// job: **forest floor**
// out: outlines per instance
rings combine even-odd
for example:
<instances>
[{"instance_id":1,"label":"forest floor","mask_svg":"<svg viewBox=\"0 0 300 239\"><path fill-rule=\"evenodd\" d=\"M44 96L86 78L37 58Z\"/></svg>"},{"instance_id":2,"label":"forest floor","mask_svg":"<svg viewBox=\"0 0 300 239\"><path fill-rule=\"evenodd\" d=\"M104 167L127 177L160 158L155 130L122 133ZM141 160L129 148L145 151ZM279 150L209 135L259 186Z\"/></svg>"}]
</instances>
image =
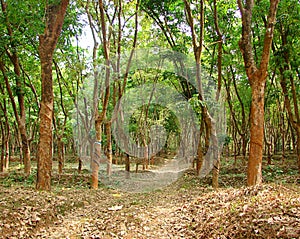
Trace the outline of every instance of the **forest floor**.
<instances>
[{"instance_id":1,"label":"forest floor","mask_svg":"<svg viewBox=\"0 0 300 239\"><path fill-rule=\"evenodd\" d=\"M0 178L0 238L121 238L226 238L300 238L300 178L297 170L295 160L288 160L282 165L280 161L274 161L274 165L264 165L264 184L253 187L245 187L246 181L245 166L232 167L232 160L223 160L220 175L220 188L216 191L210 186L211 175L201 179L195 175L194 170L188 170L175 181L164 187L153 191L139 192L127 192L102 184L98 191L89 189L90 174L87 170L80 174L73 168L74 164L66 164L66 169L63 175L59 176L54 172L51 192L40 192L34 190L35 174L25 179L17 165L12 168L9 175Z\"/></svg>"}]
</instances>

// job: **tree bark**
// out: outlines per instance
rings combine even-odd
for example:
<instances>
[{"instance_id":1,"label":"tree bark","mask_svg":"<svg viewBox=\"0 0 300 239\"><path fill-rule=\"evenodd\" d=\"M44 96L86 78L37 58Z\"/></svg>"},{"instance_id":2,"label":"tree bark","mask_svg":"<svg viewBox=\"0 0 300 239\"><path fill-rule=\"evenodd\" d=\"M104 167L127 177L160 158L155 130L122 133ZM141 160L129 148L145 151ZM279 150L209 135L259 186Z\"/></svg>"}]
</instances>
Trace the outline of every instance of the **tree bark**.
<instances>
[{"instance_id":1,"label":"tree bark","mask_svg":"<svg viewBox=\"0 0 300 239\"><path fill-rule=\"evenodd\" d=\"M250 145L248 165L247 176L247 185L249 186L258 184L262 182L262 162L263 150L264 128L264 104L265 86L271 46L272 42L276 15L279 0L270 0L269 16L267 21L262 54L259 67L257 67L254 59L251 33L252 33L251 27L252 19L252 10L254 6L254 0L247 0L244 7L242 0L238 0L238 3L242 18L242 37L239 43L240 48L243 56L246 73L251 86L252 94L250 121Z\"/></svg>"},{"instance_id":2,"label":"tree bark","mask_svg":"<svg viewBox=\"0 0 300 239\"><path fill-rule=\"evenodd\" d=\"M40 137L38 149L38 163L37 178L36 189L41 190L51 190L52 153L53 149L52 143L53 139L52 131L53 109L53 88L52 69L53 55L62 27L65 15L70 0L61 0L59 5L48 5L46 11L46 24L44 34L39 36L39 52L41 64L42 92L40 114L40 130L39 128Z\"/></svg>"},{"instance_id":3,"label":"tree bark","mask_svg":"<svg viewBox=\"0 0 300 239\"><path fill-rule=\"evenodd\" d=\"M250 125L251 125L250 130L250 145L248 166L247 177L248 186L258 184L262 182L262 165L263 149L264 127L264 100L265 80L261 80L263 77L259 75L254 77L252 86L251 84L252 94L251 108Z\"/></svg>"},{"instance_id":4,"label":"tree bark","mask_svg":"<svg viewBox=\"0 0 300 239\"><path fill-rule=\"evenodd\" d=\"M8 119L3 125L1 122L2 141L1 148L1 157L0 168L0 172L5 172L8 170L9 166L9 160L10 152L9 147L10 131L10 127L8 123ZM5 113L6 115L6 112ZM6 116L5 117L6 119Z\"/></svg>"}]
</instances>

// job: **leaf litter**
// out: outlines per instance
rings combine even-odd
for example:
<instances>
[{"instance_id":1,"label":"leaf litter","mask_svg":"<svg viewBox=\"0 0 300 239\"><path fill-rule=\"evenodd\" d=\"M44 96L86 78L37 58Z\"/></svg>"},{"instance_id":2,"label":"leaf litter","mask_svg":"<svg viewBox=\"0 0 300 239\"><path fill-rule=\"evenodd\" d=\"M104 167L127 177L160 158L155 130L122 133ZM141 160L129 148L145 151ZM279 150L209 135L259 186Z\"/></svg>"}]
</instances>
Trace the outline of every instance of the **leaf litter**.
<instances>
[{"instance_id":1,"label":"leaf litter","mask_svg":"<svg viewBox=\"0 0 300 239\"><path fill-rule=\"evenodd\" d=\"M0 238L114 238L266 238L299 238L300 232L300 193L299 185L287 186L275 184L264 184L253 187L222 188L215 190L207 186L207 182L198 178L191 171L186 173L173 184L153 192L141 193L128 193L104 187L96 191L85 188L62 188L56 189L52 192L38 192L31 188L16 185L8 188L0 186Z\"/></svg>"}]
</instances>

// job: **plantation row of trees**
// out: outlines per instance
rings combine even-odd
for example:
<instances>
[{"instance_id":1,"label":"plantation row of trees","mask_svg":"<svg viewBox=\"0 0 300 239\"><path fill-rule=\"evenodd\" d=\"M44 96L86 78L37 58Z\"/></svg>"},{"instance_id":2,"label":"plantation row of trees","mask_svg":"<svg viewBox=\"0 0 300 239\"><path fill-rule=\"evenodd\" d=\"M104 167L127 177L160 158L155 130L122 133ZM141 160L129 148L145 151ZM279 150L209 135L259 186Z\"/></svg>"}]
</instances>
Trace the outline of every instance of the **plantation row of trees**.
<instances>
[{"instance_id":1,"label":"plantation row of trees","mask_svg":"<svg viewBox=\"0 0 300 239\"><path fill-rule=\"evenodd\" d=\"M244 162L248 161L248 186L262 182L261 170L263 155L267 156L267 162L271 163L272 155L280 153L283 161L287 153L294 153L300 173L300 122L299 109L300 99L299 38L300 4L298 0L243 1L189 0L180 1L163 0L115 0L111 1L93 0L80 1L54 0L42 1L38 0L22 1L1 0L0 30L0 59L1 81L0 88L1 172L8 170L11 156L19 155L26 176L31 174L31 158L36 158L38 163L37 176L37 189L50 190L52 163L54 154L59 162L59 173L63 172L65 153L78 156L81 171L84 155L91 155L92 188L98 188L99 156L105 153L107 160L107 175L111 174L111 166L117 154L125 154L127 161L126 167L129 171L129 156L132 141L141 146L141 156L145 169L151 160L151 153L155 147L149 147L151 131L156 124L163 126L166 132L164 150L176 151L184 136L189 143L196 145L196 168L199 173L210 144L216 146L219 139L214 117L210 110L212 106L204 101L210 97L206 87L206 79L210 79L216 90L213 102L225 102L227 127L223 152L236 157L241 155ZM145 83L161 85L174 88L192 106L197 118L200 141L189 142L195 129L183 131L177 118L168 105L160 105L159 100L154 104L147 101L131 106L136 108L127 124L122 119L122 115L116 119L115 110L120 108L120 99ZM132 139L130 140L120 133L111 135L116 121L118 126L127 127ZM220 159L219 154L214 158L213 185L217 188ZM159 49L170 49L173 54ZM91 47L84 47L88 41ZM165 68L158 64L166 64Z\"/></svg>"}]
</instances>

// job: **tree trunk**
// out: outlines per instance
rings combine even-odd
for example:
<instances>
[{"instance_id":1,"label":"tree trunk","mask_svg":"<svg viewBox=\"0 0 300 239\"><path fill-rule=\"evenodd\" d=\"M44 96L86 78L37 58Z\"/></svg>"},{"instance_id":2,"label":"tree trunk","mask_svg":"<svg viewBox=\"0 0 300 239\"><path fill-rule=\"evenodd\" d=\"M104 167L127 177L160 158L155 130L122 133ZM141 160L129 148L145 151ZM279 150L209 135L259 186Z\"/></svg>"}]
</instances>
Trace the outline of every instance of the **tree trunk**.
<instances>
[{"instance_id":1,"label":"tree trunk","mask_svg":"<svg viewBox=\"0 0 300 239\"><path fill-rule=\"evenodd\" d=\"M10 150L9 146L10 136L10 129L9 120L7 112L6 100L4 98L3 102L0 102L0 107L4 115L5 123L1 123L2 142L1 147L2 151L1 152L1 158L0 171L3 172L9 169L9 160ZM4 95L4 90L1 85L0 87L2 95Z\"/></svg>"},{"instance_id":2,"label":"tree trunk","mask_svg":"<svg viewBox=\"0 0 300 239\"><path fill-rule=\"evenodd\" d=\"M38 163L37 178L36 189L41 190L51 190L52 153L53 150L52 145L53 138L52 133L53 107L53 90L52 67L53 55L62 27L69 0L61 0L59 5L48 5L46 12L46 25L44 34L39 36L39 52L41 64L42 92L40 112L39 116L40 118L40 130L39 128L40 137L38 149Z\"/></svg>"},{"instance_id":3,"label":"tree trunk","mask_svg":"<svg viewBox=\"0 0 300 239\"><path fill-rule=\"evenodd\" d=\"M15 117L17 122L18 128L18 134L19 132L21 137L21 141L20 146L21 144L20 153L20 158L25 160L24 161L24 166L25 164L24 172L26 177L30 175L31 170L30 153L25 123L25 107L19 107L22 109L19 111L24 112L19 115L17 108L16 102L15 102L12 90L10 86L10 85L4 64L4 63L1 59L0 62L0 68L3 74L8 94L11 101ZM19 104L23 100L19 99ZM23 97L18 97L21 98Z\"/></svg>"},{"instance_id":4,"label":"tree trunk","mask_svg":"<svg viewBox=\"0 0 300 239\"><path fill-rule=\"evenodd\" d=\"M242 152L242 156L243 154L242 161L243 165L245 165L246 159L245 161L247 150L246 129L247 128L246 119L245 109L244 104L241 98L237 88L236 80L234 71L232 67L230 67L233 81L229 80L228 79L228 83L224 77L224 82L227 94L227 101L231 115L231 120L233 124L233 129L232 133L234 141L234 156L235 162L234 164L236 168L237 159L237 155L238 155L240 151L240 147L238 146L237 133L240 135L242 143L241 142ZM241 110L242 116L241 114L242 119L241 126L239 126L235 112L232 102L231 91L230 85L232 81L234 86L235 92L238 99Z\"/></svg>"},{"instance_id":5,"label":"tree trunk","mask_svg":"<svg viewBox=\"0 0 300 239\"><path fill-rule=\"evenodd\" d=\"M296 143L297 140L296 139L294 131L292 129L290 130L291 134L291 138L293 151L296 155L297 154L296 149L297 148ZM290 126L291 127L292 127L290 121L288 122Z\"/></svg>"},{"instance_id":6,"label":"tree trunk","mask_svg":"<svg viewBox=\"0 0 300 239\"><path fill-rule=\"evenodd\" d=\"M80 156L78 156L78 169L77 170L79 174L82 172L82 160Z\"/></svg>"},{"instance_id":7,"label":"tree trunk","mask_svg":"<svg viewBox=\"0 0 300 239\"><path fill-rule=\"evenodd\" d=\"M271 46L272 42L277 9L279 0L270 0L270 5L268 19L266 26L262 55L260 60L259 69L257 67L254 59L252 41L252 31L251 27L252 19L252 10L254 6L254 1L252 0L246 1L245 6L242 0L238 0L238 3L242 18L242 37L239 43L240 48L243 56L246 73L252 90L252 96L250 118L250 145L247 176L247 182L248 186L256 185L262 182L262 162L263 150L264 128L264 102L265 86Z\"/></svg>"},{"instance_id":8,"label":"tree trunk","mask_svg":"<svg viewBox=\"0 0 300 239\"><path fill-rule=\"evenodd\" d=\"M107 175L110 177L112 173L112 143L111 126L111 121L107 121L109 122L106 122L105 127L107 142L106 148L107 164Z\"/></svg>"},{"instance_id":9,"label":"tree trunk","mask_svg":"<svg viewBox=\"0 0 300 239\"><path fill-rule=\"evenodd\" d=\"M297 140L296 150L298 165L298 169L300 174L300 119L298 99L296 84L292 75L287 78L285 74L286 72L291 71L292 67L291 67L289 54L287 44L288 46L288 33L281 25L281 38L284 51L283 52L283 57L285 61L284 66L280 66L281 79L280 83L284 96L284 104L288 114L289 122L296 132L296 142ZM286 84L288 79L290 84ZM296 69L297 75L299 75L299 73ZM291 93L291 100L289 94L289 93Z\"/></svg>"},{"instance_id":10,"label":"tree trunk","mask_svg":"<svg viewBox=\"0 0 300 239\"><path fill-rule=\"evenodd\" d=\"M5 138L3 130L4 132L4 130L2 122L0 124L2 136L1 139L2 144L1 142L1 154L0 158L1 156L0 161L0 172L4 172L5 170L4 155L5 148L4 145Z\"/></svg>"},{"instance_id":11,"label":"tree trunk","mask_svg":"<svg viewBox=\"0 0 300 239\"><path fill-rule=\"evenodd\" d=\"M101 150L102 136L102 124L106 121L106 116L110 94L110 66L109 43L107 33L105 17L105 11L103 1L99 0L100 19L100 23L99 27L101 28L103 48L106 69L105 74L105 83L104 85L105 89L104 98L102 104L102 111L100 114L98 109L99 101L99 97L98 95L99 91L98 86L97 71L96 66L97 68L97 61L96 57L98 44L96 40L94 35L94 31L92 30L94 41L93 63L94 73L94 99L93 106L95 122L96 137L96 141L94 145L94 152L92 162L92 166L91 164L92 169L91 188L94 189L98 189L98 179ZM92 25L90 29L93 29Z\"/></svg>"},{"instance_id":12,"label":"tree trunk","mask_svg":"<svg viewBox=\"0 0 300 239\"><path fill-rule=\"evenodd\" d=\"M298 165L298 171L300 175L300 126L297 132L297 149L296 147L297 151L296 149L297 153Z\"/></svg>"},{"instance_id":13,"label":"tree trunk","mask_svg":"<svg viewBox=\"0 0 300 239\"><path fill-rule=\"evenodd\" d=\"M143 162L143 170L148 170L149 166L149 151L147 142L145 138L145 136L142 141L143 144L142 144L144 148L144 152L142 153L144 153Z\"/></svg>"},{"instance_id":14,"label":"tree trunk","mask_svg":"<svg viewBox=\"0 0 300 239\"><path fill-rule=\"evenodd\" d=\"M57 139L58 161L58 173L61 174L62 174L64 165L64 142L62 140L62 136L58 136Z\"/></svg>"},{"instance_id":15,"label":"tree trunk","mask_svg":"<svg viewBox=\"0 0 300 239\"><path fill-rule=\"evenodd\" d=\"M1 4L2 10L5 16L7 31L10 38L10 44L12 49L6 49L6 53L10 60L13 65L15 76L16 74L15 80L16 92L18 101L19 111L17 110L16 103L13 96L10 84L7 84L7 79L5 79L6 83L7 91L8 89L10 99L12 103L15 116L18 125L18 129L21 136L21 144L22 150L20 153L22 154L21 157L23 159L25 176L28 177L31 172L31 164L29 144L26 129L26 116L25 112L24 93L23 89L24 87L20 79L21 77L21 72L18 54L17 53L15 43L13 42L14 34L13 30L9 21L7 13L7 3L1 0ZM1 61L1 69L4 75L5 73L5 69L3 69L4 65Z\"/></svg>"},{"instance_id":16,"label":"tree trunk","mask_svg":"<svg viewBox=\"0 0 300 239\"><path fill-rule=\"evenodd\" d=\"M130 159L129 154L125 153L125 171L130 172Z\"/></svg>"},{"instance_id":17,"label":"tree trunk","mask_svg":"<svg viewBox=\"0 0 300 239\"><path fill-rule=\"evenodd\" d=\"M5 124L2 124L1 122L2 139L1 150L1 157L0 168L0 172L4 172L8 170L9 166L10 149L9 149L10 131L10 125L9 127L6 111L6 106L4 103L4 107L5 111L4 113L6 121ZM2 109L2 106L1 107Z\"/></svg>"},{"instance_id":18,"label":"tree trunk","mask_svg":"<svg viewBox=\"0 0 300 239\"><path fill-rule=\"evenodd\" d=\"M21 122L19 127L21 138L21 142L23 156L24 166L24 172L26 177L28 177L30 175L31 171L31 163L30 152L29 143L26 131L25 120L24 118L23 122Z\"/></svg>"},{"instance_id":19,"label":"tree trunk","mask_svg":"<svg viewBox=\"0 0 300 239\"><path fill-rule=\"evenodd\" d=\"M272 159L272 144L270 140L269 142L266 136L266 132L264 130L264 135L265 149L266 147L265 151L267 152L267 164L270 165L271 165Z\"/></svg>"},{"instance_id":20,"label":"tree trunk","mask_svg":"<svg viewBox=\"0 0 300 239\"><path fill-rule=\"evenodd\" d=\"M201 140L200 138L198 143L197 150L196 165L196 171L198 176L200 175L200 171L202 167L203 163L203 149Z\"/></svg>"},{"instance_id":21,"label":"tree trunk","mask_svg":"<svg viewBox=\"0 0 300 239\"><path fill-rule=\"evenodd\" d=\"M125 175L126 179L129 179L130 177L130 158L129 153L128 155L125 151Z\"/></svg>"},{"instance_id":22,"label":"tree trunk","mask_svg":"<svg viewBox=\"0 0 300 239\"><path fill-rule=\"evenodd\" d=\"M285 153L285 122L284 113L281 113L280 120L281 121L280 124L281 137L282 145L281 144L282 148L282 154L281 161L282 159L282 164L284 164L285 160L285 156L286 158Z\"/></svg>"},{"instance_id":23,"label":"tree trunk","mask_svg":"<svg viewBox=\"0 0 300 239\"><path fill-rule=\"evenodd\" d=\"M9 133L6 137L6 138L4 142L4 148L5 152L4 157L4 169L5 171L8 170L9 166L9 158L10 154L9 149Z\"/></svg>"},{"instance_id":24,"label":"tree trunk","mask_svg":"<svg viewBox=\"0 0 300 239\"><path fill-rule=\"evenodd\" d=\"M250 125L251 123L250 132L250 147L248 165L247 177L247 181L248 185L253 185L258 184L262 182L262 165L263 149L264 127L264 98L265 84L265 80L261 80L260 76L256 76L259 78L252 80L257 84L252 84L252 100L251 104Z\"/></svg>"},{"instance_id":25,"label":"tree trunk","mask_svg":"<svg viewBox=\"0 0 300 239\"><path fill-rule=\"evenodd\" d=\"M199 6L200 10L199 15L199 21L200 27L199 40L196 34L196 30L194 22L194 19L191 7L190 2L186 0L184 0L185 9L186 17L188 23L190 27L192 38L192 42L195 60L196 66L196 79L198 91L198 99L203 102L205 100L204 98L202 82L201 71L201 60L203 44L204 36L204 1L202 0L200 1ZM208 111L207 106L203 105L202 104L201 109L202 119L205 126L205 146L204 151L201 142L201 136L199 139L197 151L197 174L199 174L201 169L203 166L203 154L206 154L210 146L210 140L212 135L211 134L217 132L212 127L212 120L213 120ZM219 162L214 162L215 167L219 166ZM218 149L218 145L214 145L210 147L217 147ZM219 161L219 157L215 160ZM213 175L215 176L219 174L218 173ZM219 67L221 66L219 61ZM215 142L213 139L213 145ZM219 171L219 168L215 169Z\"/></svg>"},{"instance_id":26,"label":"tree trunk","mask_svg":"<svg viewBox=\"0 0 300 239\"><path fill-rule=\"evenodd\" d=\"M91 184L91 188L94 189L98 189L98 182L99 170L101 153L102 133L102 121L99 117L95 120L96 136L96 142L94 143L92 159L91 166L92 171Z\"/></svg>"},{"instance_id":27,"label":"tree trunk","mask_svg":"<svg viewBox=\"0 0 300 239\"><path fill-rule=\"evenodd\" d=\"M62 86L61 82L61 78L63 78L61 71L57 63L54 61L57 76L57 80L59 85L60 95L60 106L64 116L63 122L62 124L60 118L56 119L55 117L53 118L54 122L54 128L56 132L57 142L58 163L58 171L59 175L62 174L64 165L65 155L65 146L63 141L63 137L66 127L67 120L68 116L65 107L63 98L64 98Z\"/></svg>"},{"instance_id":28,"label":"tree trunk","mask_svg":"<svg viewBox=\"0 0 300 239\"><path fill-rule=\"evenodd\" d=\"M38 149L38 161L37 184L35 188L45 190L51 190L51 181L52 159L52 150L53 152L52 143L53 138L52 133L53 105L53 98L52 65L52 55L47 52L47 50L42 48L44 40L40 39L40 55L42 75L42 95L40 113L40 127L39 131L40 133L40 137Z\"/></svg>"}]
</instances>

